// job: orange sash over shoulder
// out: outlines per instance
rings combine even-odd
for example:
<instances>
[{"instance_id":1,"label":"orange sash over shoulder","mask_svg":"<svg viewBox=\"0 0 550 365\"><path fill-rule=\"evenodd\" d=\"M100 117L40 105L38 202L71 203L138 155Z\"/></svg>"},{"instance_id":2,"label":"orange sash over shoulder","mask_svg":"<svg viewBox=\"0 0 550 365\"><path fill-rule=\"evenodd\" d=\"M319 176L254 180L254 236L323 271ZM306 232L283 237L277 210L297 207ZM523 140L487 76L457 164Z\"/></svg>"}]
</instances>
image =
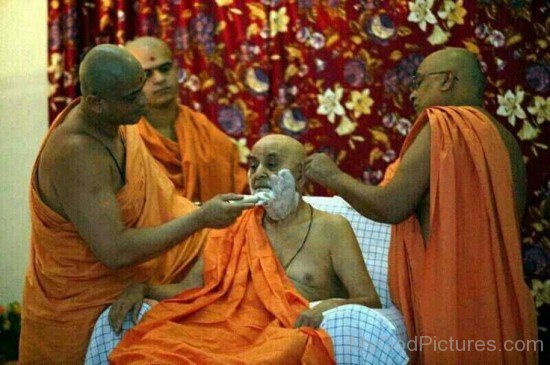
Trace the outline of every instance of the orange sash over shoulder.
<instances>
[{"instance_id":1,"label":"orange sash over shoulder","mask_svg":"<svg viewBox=\"0 0 550 365\"><path fill-rule=\"evenodd\" d=\"M236 145L201 113L196 112L185 106L180 105L179 114L174 127L178 142L171 141L162 135L143 118L138 125L141 136L152 155L157 160L176 187L184 196L193 201L205 201L220 193L243 193L247 186L247 173L239 164L239 154Z\"/></svg>"},{"instance_id":2,"label":"orange sash over shoulder","mask_svg":"<svg viewBox=\"0 0 550 365\"><path fill-rule=\"evenodd\" d=\"M258 207L244 213L235 224L226 229L213 231L204 250L204 287L183 291L178 297L161 302L149 311L142 322L128 332L109 358L111 364L150 364L154 363L197 364L334 364L331 339L325 331L304 327L296 330L293 326L299 314L308 308L308 303L296 290L275 256L261 223L263 209Z\"/></svg>"},{"instance_id":3,"label":"orange sash over shoulder","mask_svg":"<svg viewBox=\"0 0 550 365\"><path fill-rule=\"evenodd\" d=\"M31 184L30 201L32 227L30 260L25 279L23 305L22 330L20 349L21 364L82 364L93 326L99 314L119 296L129 283L148 281L163 283L180 280L201 250L206 238L207 231L198 232L179 245L157 258L135 266L113 270L100 263L78 233L75 226L43 203L38 192L36 175L40 153L34 165ZM135 126L120 127L126 146L126 183L117 194L117 200L121 208L124 222L127 227L154 227L196 209L194 205L178 193L168 178L164 176L144 145ZM75 101L59 116L52 126L49 133L62 123L68 113L79 101Z\"/></svg>"},{"instance_id":4,"label":"orange sash over shoulder","mask_svg":"<svg viewBox=\"0 0 550 365\"><path fill-rule=\"evenodd\" d=\"M429 123L431 130L430 191L430 235L428 243L424 244L416 215L399 224L393 226L389 257L389 282L392 299L404 316L409 336L416 344L410 344L413 362L432 364L536 364L535 342L537 337L535 305L523 278L518 218L516 214L509 154L495 125L479 110L469 107L439 107L426 110L416 122L402 149L402 156L425 124Z\"/></svg>"}]
</instances>

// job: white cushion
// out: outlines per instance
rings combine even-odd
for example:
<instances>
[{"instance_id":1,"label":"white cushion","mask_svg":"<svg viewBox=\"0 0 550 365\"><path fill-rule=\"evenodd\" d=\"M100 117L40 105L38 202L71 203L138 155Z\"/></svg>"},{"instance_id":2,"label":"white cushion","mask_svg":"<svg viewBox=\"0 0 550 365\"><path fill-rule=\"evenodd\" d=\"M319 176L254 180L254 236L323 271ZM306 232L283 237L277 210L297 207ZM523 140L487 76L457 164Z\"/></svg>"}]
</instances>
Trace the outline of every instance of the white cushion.
<instances>
[{"instance_id":1,"label":"white cushion","mask_svg":"<svg viewBox=\"0 0 550 365\"><path fill-rule=\"evenodd\" d=\"M344 200L339 196L329 197L305 196L304 200L316 208L323 211L344 216L350 223L357 237L367 267L381 301L383 308L388 308L392 306L389 294L387 281L388 271L388 253L390 238L390 225L375 222L362 216Z\"/></svg>"}]
</instances>

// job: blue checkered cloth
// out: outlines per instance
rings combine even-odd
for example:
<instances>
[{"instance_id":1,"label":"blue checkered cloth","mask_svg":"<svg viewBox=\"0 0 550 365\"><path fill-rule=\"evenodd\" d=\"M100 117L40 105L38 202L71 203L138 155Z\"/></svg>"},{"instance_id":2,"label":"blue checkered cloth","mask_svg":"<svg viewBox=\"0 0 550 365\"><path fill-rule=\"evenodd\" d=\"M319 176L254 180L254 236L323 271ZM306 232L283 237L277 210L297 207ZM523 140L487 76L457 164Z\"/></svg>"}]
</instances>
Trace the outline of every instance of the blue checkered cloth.
<instances>
[{"instance_id":1,"label":"blue checkered cloth","mask_svg":"<svg viewBox=\"0 0 550 365\"><path fill-rule=\"evenodd\" d=\"M368 364L405 364L409 361L404 346L406 335L402 325L402 317L398 310L394 307L382 309L373 309L358 305L345 305L324 312L324 317L321 327L331 336L337 364L363 365ZM93 365L108 364L108 355L120 341L125 332L134 325L129 313L122 324L123 332L119 335L115 334L108 324L108 308L100 316L94 328L86 356L85 365ZM151 307L147 304L143 304L139 314L140 319Z\"/></svg>"},{"instance_id":2,"label":"blue checkered cloth","mask_svg":"<svg viewBox=\"0 0 550 365\"><path fill-rule=\"evenodd\" d=\"M332 338L337 364L406 364L408 360L405 345L407 338L404 322L401 315L391 302L387 283L388 265L387 261L390 237L390 226L372 221L360 215L349 204L339 197L304 197L305 200L317 209L344 216L350 223L357 237L367 267L382 304L383 309L373 309L357 305L349 305L341 306L325 312L321 326ZM99 318L94 329L84 364L106 364L108 355L118 343L123 335L117 336L109 327L106 310ZM134 325L128 316L122 326L124 332ZM151 307L144 303L140 312L140 317Z\"/></svg>"},{"instance_id":3,"label":"blue checkered cloth","mask_svg":"<svg viewBox=\"0 0 550 365\"><path fill-rule=\"evenodd\" d=\"M387 278L388 274L388 257L391 229L391 225L375 222L366 218L361 215L344 200L338 196L332 197L319 197L307 196L303 199L316 208L323 211L344 216L350 222L359 243L363 256L366 265L380 300L383 308L387 308L393 306L389 293Z\"/></svg>"}]
</instances>

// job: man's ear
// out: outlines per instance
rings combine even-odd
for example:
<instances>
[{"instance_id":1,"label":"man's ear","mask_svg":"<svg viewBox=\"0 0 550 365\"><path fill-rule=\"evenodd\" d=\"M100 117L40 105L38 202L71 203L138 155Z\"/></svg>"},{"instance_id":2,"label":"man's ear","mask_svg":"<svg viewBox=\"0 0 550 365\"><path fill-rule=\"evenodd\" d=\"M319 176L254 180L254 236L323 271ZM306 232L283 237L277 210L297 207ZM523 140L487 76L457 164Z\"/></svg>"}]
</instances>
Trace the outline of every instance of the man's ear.
<instances>
[{"instance_id":1,"label":"man's ear","mask_svg":"<svg viewBox=\"0 0 550 365\"><path fill-rule=\"evenodd\" d=\"M103 105L103 100L99 97L95 95L89 95L85 96L85 101L89 109L93 112L99 115L102 111Z\"/></svg>"},{"instance_id":2,"label":"man's ear","mask_svg":"<svg viewBox=\"0 0 550 365\"><path fill-rule=\"evenodd\" d=\"M452 71L449 71L449 72L445 74L445 77L442 84L441 85L440 90L443 91L449 91L454 87L454 83L456 79Z\"/></svg>"}]
</instances>

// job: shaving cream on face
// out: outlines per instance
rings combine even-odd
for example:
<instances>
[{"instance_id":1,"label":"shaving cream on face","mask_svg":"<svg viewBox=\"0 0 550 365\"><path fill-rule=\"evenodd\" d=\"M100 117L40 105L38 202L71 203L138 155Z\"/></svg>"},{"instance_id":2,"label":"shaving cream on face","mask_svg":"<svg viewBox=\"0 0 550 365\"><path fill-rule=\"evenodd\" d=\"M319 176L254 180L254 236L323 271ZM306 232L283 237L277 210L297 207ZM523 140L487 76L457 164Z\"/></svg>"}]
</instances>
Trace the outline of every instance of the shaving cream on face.
<instances>
[{"instance_id":1,"label":"shaving cream on face","mask_svg":"<svg viewBox=\"0 0 550 365\"><path fill-rule=\"evenodd\" d=\"M264 207L269 218L273 220L283 220L297 208L300 199L300 195L296 190L296 186L294 178L289 169L282 169L277 174L270 177L270 185L273 196Z\"/></svg>"}]
</instances>

